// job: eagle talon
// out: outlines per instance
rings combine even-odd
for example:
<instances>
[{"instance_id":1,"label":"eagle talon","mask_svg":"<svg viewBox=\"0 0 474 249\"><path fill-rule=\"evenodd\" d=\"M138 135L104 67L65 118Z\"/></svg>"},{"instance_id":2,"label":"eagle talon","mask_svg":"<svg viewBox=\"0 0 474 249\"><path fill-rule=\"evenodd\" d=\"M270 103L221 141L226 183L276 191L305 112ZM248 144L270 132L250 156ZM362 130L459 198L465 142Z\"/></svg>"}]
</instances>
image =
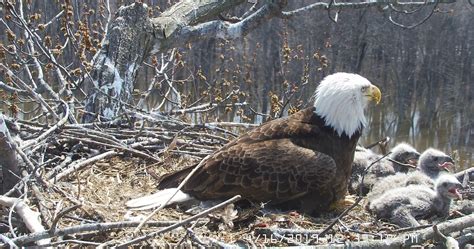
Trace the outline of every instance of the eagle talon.
<instances>
[{"instance_id":1,"label":"eagle talon","mask_svg":"<svg viewBox=\"0 0 474 249\"><path fill-rule=\"evenodd\" d=\"M331 204L329 208L332 211L341 212L348 208L352 206L356 201L355 197L351 195L347 195L344 199L339 200Z\"/></svg>"}]
</instances>

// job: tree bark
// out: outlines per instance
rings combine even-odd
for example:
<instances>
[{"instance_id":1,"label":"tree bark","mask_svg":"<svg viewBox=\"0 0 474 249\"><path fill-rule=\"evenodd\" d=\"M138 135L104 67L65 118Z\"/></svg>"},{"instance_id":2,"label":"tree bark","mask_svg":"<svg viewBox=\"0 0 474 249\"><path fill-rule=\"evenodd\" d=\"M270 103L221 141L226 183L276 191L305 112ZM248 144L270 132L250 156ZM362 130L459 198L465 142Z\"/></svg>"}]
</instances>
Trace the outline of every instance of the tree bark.
<instances>
[{"instance_id":1,"label":"tree bark","mask_svg":"<svg viewBox=\"0 0 474 249\"><path fill-rule=\"evenodd\" d=\"M111 120L120 115L123 105L130 104L132 99L132 93L138 69L145 59L150 55L167 49L175 45L177 33L183 28L209 19L224 11L236 6L243 2L243 0L202 0L198 1L181 1L166 11L159 17L151 19L148 16L148 6L137 2L128 6L122 7L116 12L116 17L108 28L108 32L100 50L93 60L93 68L88 80L87 97L85 101L86 114L82 117L82 122L92 122L100 115L100 119Z\"/></svg>"},{"instance_id":2,"label":"tree bark","mask_svg":"<svg viewBox=\"0 0 474 249\"><path fill-rule=\"evenodd\" d=\"M21 176L20 168L19 163L15 149L16 145L13 140L8 129L4 115L0 115L0 164L2 167L3 180L1 192L2 194L5 193L15 186L15 185L19 180Z\"/></svg>"},{"instance_id":3,"label":"tree bark","mask_svg":"<svg viewBox=\"0 0 474 249\"><path fill-rule=\"evenodd\" d=\"M287 0L265 0L260 8L251 14L235 23L212 19L224 11L230 10L246 1L243 0L182 0L155 18L148 18L148 7L144 4L137 2L119 9L114 20L108 26L107 33L100 50L94 58L92 70L87 79L88 88L86 88L85 113L81 122L91 122L98 118L102 120L112 120L120 115L124 108L135 108L131 105L132 99L132 92L139 67L148 56L172 48L181 46L192 40L212 37L220 39L232 39L241 38L272 17L288 18L307 12L315 10L326 10L330 8L329 3L319 2L291 11L283 11L284 7L288 4ZM331 8L350 9L384 6L388 3L395 3L391 0L374 0L355 3L347 2L332 3ZM454 2L454 0L431 0L426 2L416 2L398 3L402 5L413 5Z\"/></svg>"},{"instance_id":4,"label":"tree bark","mask_svg":"<svg viewBox=\"0 0 474 249\"><path fill-rule=\"evenodd\" d=\"M356 242L346 244L346 246L353 248L408 248L413 245L419 245L435 237L435 233L432 227L429 227L424 229L406 234L403 234L397 237L390 239L379 240L375 240ZM440 232L446 235L455 232L460 231L464 229L469 228L474 226L474 213L463 217L446 221L437 225Z\"/></svg>"}]
</instances>

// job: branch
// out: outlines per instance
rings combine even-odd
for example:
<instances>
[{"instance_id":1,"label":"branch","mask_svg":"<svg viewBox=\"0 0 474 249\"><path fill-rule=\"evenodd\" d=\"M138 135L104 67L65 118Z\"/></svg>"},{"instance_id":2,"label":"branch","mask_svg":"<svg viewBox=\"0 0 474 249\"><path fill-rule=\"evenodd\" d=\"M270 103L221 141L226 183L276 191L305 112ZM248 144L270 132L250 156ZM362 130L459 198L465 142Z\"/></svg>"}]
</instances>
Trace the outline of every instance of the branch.
<instances>
[{"instance_id":1,"label":"branch","mask_svg":"<svg viewBox=\"0 0 474 249\"><path fill-rule=\"evenodd\" d=\"M403 234L395 238L390 238L383 240L378 240L355 242L346 244L346 246L354 248L364 248L368 247L373 248L404 248L412 246L410 245L420 244L426 241L434 238L435 234L432 227L430 227L408 234ZM445 222L437 224L438 229L441 233L445 234L449 234L458 231L474 226L474 214L473 214L459 218L450 220Z\"/></svg>"},{"instance_id":2,"label":"branch","mask_svg":"<svg viewBox=\"0 0 474 249\"><path fill-rule=\"evenodd\" d=\"M169 226L158 231L154 232L148 234L134 239L121 244L116 247L119 248L126 248L134 244L136 244L149 239L155 237L160 234L170 231L176 228L187 224L214 211L227 205L235 202L239 200L240 200L241 196L240 195L236 195L230 199L210 208L200 213L190 217L186 219L179 223Z\"/></svg>"},{"instance_id":3,"label":"branch","mask_svg":"<svg viewBox=\"0 0 474 249\"><path fill-rule=\"evenodd\" d=\"M59 117L52 108L49 104L47 104L43 97L37 93L27 84L23 81L13 72L6 66L2 63L0 63L0 67L4 69L5 70L7 75L11 77L12 79L15 78L18 85L24 89L43 107L45 111L47 111L58 121Z\"/></svg>"},{"instance_id":4,"label":"branch","mask_svg":"<svg viewBox=\"0 0 474 249\"><path fill-rule=\"evenodd\" d=\"M68 119L70 112L69 106L65 102L61 101L64 105L65 109L64 117L55 125L53 126L36 138L31 140L26 141L19 149L24 150L33 145L37 144L42 140L47 138L52 133L64 125L68 120Z\"/></svg>"},{"instance_id":5,"label":"branch","mask_svg":"<svg viewBox=\"0 0 474 249\"><path fill-rule=\"evenodd\" d=\"M26 90L24 90L10 86L6 84L2 81L0 81L0 89L5 91L9 93L16 93L20 95L24 96L28 94Z\"/></svg>"},{"instance_id":6,"label":"branch","mask_svg":"<svg viewBox=\"0 0 474 249\"><path fill-rule=\"evenodd\" d=\"M427 4L435 4L439 1L433 0L422 1L416 2L402 2L390 0L369 0L364 2L335 2L330 5L329 3L319 2L308 5L307 6L290 11L283 11L281 17L284 18L289 18L297 15L301 15L307 12L311 12L317 10L327 10L331 7L333 9L356 9L387 5L392 4L396 6L421 6ZM439 3L454 3L456 0L440 0Z\"/></svg>"},{"instance_id":7,"label":"branch","mask_svg":"<svg viewBox=\"0 0 474 249\"><path fill-rule=\"evenodd\" d=\"M120 229L134 227L138 225L141 221L123 221L121 222L114 222L100 223L86 224L68 227L61 229L56 229L52 232L48 231L38 232L18 237L11 240L18 245L23 245L40 240L47 239L55 237L87 232L102 232L110 230ZM167 226L178 223L177 221L159 221L155 222L151 222L146 224L150 227L158 227Z\"/></svg>"},{"instance_id":8,"label":"branch","mask_svg":"<svg viewBox=\"0 0 474 249\"><path fill-rule=\"evenodd\" d=\"M194 174L194 173L204 165L210 157L210 155L209 155L204 158L203 158L199 164L192 169L192 170L179 185L176 189L174 193L167 199L165 203L164 203L148 215L139 225L135 230L134 232L137 233L141 229L143 225L145 225L148 220L157 213L161 210L168 205L168 204L187 182Z\"/></svg>"},{"instance_id":9,"label":"branch","mask_svg":"<svg viewBox=\"0 0 474 249\"><path fill-rule=\"evenodd\" d=\"M165 38L171 37L177 34L177 31L184 27L196 24L210 19L225 11L229 10L239 5L245 1L243 0L207 0L205 1L181 1L168 9L158 17L152 19L152 22L160 27L163 27L162 33Z\"/></svg>"},{"instance_id":10,"label":"branch","mask_svg":"<svg viewBox=\"0 0 474 249\"><path fill-rule=\"evenodd\" d=\"M440 0L437 0L434 5L432 9L429 14L420 21L414 24L408 26L397 22L393 19L391 13L390 13L389 17L389 21L393 24L402 28L409 29L415 28L416 27L426 22L433 14L437 8L438 4L439 4Z\"/></svg>"},{"instance_id":11,"label":"branch","mask_svg":"<svg viewBox=\"0 0 474 249\"><path fill-rule=\"evenodd\" d=\"M27 206L23 200L4 196L0 196L0 205L8 207L14 207L15 210L22 219L26 226L27 226L28 230L34 233L41 232L46 232L43 226L39 220L39 214L33 211ZM38 241L37 245L41 245L50 243L50 240L44 238ZM13 243L18 244L15 240L12 240Z\"/></svg>"},{"instance_id":12,"label":"branch","mask_svg":"<svg viewBox=\"0 0 474 249\"><path fill-rule=\"evenodd\" d=\"M470 178L470 175L474 175L474 167L469 167L471 168L468 168L462 171L458 172L454 174L458 179L458 180L462 181L464 177L465 173L466 174L469 176L468 179Z\"/></svg>"},{"instance_id":13,"label":"branch","mask_svg":"<svg viewBox=\"0 0 474 249\"><path fill-rule=\"evenodd\" d=\"M217 20L204 23L194 26L190 26L184 27L176 38L173 42L184 43L197 39L201 39L203 37L214 37L222 39L236 39L244 36L259 26L263 21L279 15L283 6L276 4L268 3L259 8L258 10L241 21L236 23L230 23Z\"/></svg>"},{"instance_id":14,"label":"branch","mask_svg":"<svg viewBox=\"0 0 474 249\"><path fill-rule=\"evenodd\" d=\"M3 174L2 194L13 188L19 180L20 175L21 173L18 158L16 152L17 145L13 140L10 134L10 132L6 123L6 118L0 113L0 154L3 156L0 156L0 164L2 168Z\"/></svg>"},{"instance_id":15,"label":"branch","mask_svg":"<svg viewBox=\"0 0 474 249\"><path fill-rule=\"evenodd\" d=\"M51 179L48 181L52 184L57 181L65 177L82 168L90 164L105 158L108 158L114 156L118 154L118 152L114 151L110 151L103 153L90 158L85 160L78 163L71 163L68 168Z\"/></svg>"}]
</instances>

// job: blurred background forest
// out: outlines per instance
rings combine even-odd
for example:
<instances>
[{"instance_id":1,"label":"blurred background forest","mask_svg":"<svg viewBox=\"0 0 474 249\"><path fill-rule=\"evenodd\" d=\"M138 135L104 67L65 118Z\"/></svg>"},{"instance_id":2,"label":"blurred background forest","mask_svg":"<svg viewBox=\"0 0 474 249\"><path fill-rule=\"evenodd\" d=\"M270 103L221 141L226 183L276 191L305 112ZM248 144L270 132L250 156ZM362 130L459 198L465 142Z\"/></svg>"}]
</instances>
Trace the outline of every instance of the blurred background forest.
<instances>
[{"instance_id":1,"label":"blurred background forest","mask_svg":"<svg viewBox=\"0 0 474 249\"><path fill-rule=\"evenodd\" d=\"M227 41L215 39L203 39L173 51L173 65L167 72L177 90L169 95L170 89L157 75L155 66L160 62L161 55L154 55L142 66L136 87L137 102L143 92L150 91L146 103L139 103L139 107L150 109L157 108L164 113L205 103L215 103L218 108L189 114L182 118L195 123L217 121L240 122L257 124L295 111L306 106L318 83L325 75L339 71L351 72L361 74L380 87L383 94L382 103L369 111L370 124L361 142L366 144L387 136L396 141L405 141L414 144L420 152L428 147L437 147L450 153L457 151L462 169L469 167L474 160L474 63L474 22L473 7L461 0L454 4L439 5L430 18L422 24L412 29L404 29L391 23L388 16L377 8L352 9L339 12L337 23L330 20L329 15L334 18L336 12L317 11L287 19L273 18L242 39ZM52 1L25 1L24 11L31 25L44 35L43 40L57 55L58 63L63 65L80 80L81 75L90 68L92 59L102 40L109 13L108 8L112 14L121 6L135 1L111 1L107 9L107 1L56 0ZM21 30L11 24L6 10L2 10L0 58L18 72L18 76L25 77L23 67L10 53L12 43L21 45ZM2 97L2 110L5 114L20 118L31 115L28 103L21 103L21 98L3 92ZM410 14L396 14L392 16L394 21L408 25L419 22L432 11L432 6L427 6L425 10ZM149 16L156 16L178 1L170 0L144 0L152 9ZM58 79L52 71L45 71L45 80L53 86ZM306 5L312 1L301 0L288 3L290 9ZM225 13L226 18L246 12L243 7L235 13ZM75 40L67 41L64 33L74 34ZM8 78L2 70L0 80L8 83ZM56 18L62 21L48 23ZM159 105L165 98L167 103ZM6 30L7 25L13 33Z\"/></svg>"}]
</instances>

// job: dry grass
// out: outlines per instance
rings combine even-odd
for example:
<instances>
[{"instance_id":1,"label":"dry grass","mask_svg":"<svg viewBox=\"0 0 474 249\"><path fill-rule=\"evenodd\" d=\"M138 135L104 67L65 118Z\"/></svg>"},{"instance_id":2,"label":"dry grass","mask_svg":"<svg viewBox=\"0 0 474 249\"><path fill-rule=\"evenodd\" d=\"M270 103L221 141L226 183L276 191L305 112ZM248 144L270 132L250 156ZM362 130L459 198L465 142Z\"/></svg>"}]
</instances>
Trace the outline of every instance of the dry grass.
<instances>
[{"instance_id":1,"label":"dry grass","mask_svg":"<svg viewBox=\"0 0 474 249\"><path fill-rule=\"evenodd\" d=\"M114 157L108 160L102 160L70 177L67 181L59 182L56 186L61 189L62 193L55 192L49 193L46 207L54 217L53 210L58 211L75 204L70 200L79 200L83 205L61 219L57 228L67 227L83 224L88 220L98 222L114 222L140 218L147 215L152 211L130 211L124 206L127 200L156 192L157 179L153 175L162 175L197 162L194 158L173 156L168 158L163 164L149 164L143 159ZM225 226L221 218L222 211L205 218L201 218L201 222L193 226L193 231L196 236L204 240L210 237L222 242L232 244L239 243L250 245L278 246L299 243L305 243L316 236L315 234L305 235L287 235L288 238L292 238L297 242L293 242L268 234L255 233L259 229L275 229L279 228L299 230L323 230L339 213L329 213L317 218L307 216L294 212L280 212L276 210L261 209L250 213L251 218L242 218L249 210L239 210L233 227ZM336 241L359 240L364 232L375 233L385 230L393 230L393 226L377 222L362 206L358 206L342 219L342 221L334 226L335 232L330 232L328 236L319 239L317 243L322 244ZM89 241L104 242L108 241L123 242L134 237L133 228L106 232L75 235L75 238ZM162 210L153 217L152 221L179 221L192 215L177 207L170 207ZM154 246L179 243L186 234L186 230L180 228L147 242ZM155 231L160 228L143 228L144 233ZM350 228L361 232L350 232ZM73 219L73 217L85 220ZM185 244L193 240L188 240Z\"/></svg>"}]
</instances>

